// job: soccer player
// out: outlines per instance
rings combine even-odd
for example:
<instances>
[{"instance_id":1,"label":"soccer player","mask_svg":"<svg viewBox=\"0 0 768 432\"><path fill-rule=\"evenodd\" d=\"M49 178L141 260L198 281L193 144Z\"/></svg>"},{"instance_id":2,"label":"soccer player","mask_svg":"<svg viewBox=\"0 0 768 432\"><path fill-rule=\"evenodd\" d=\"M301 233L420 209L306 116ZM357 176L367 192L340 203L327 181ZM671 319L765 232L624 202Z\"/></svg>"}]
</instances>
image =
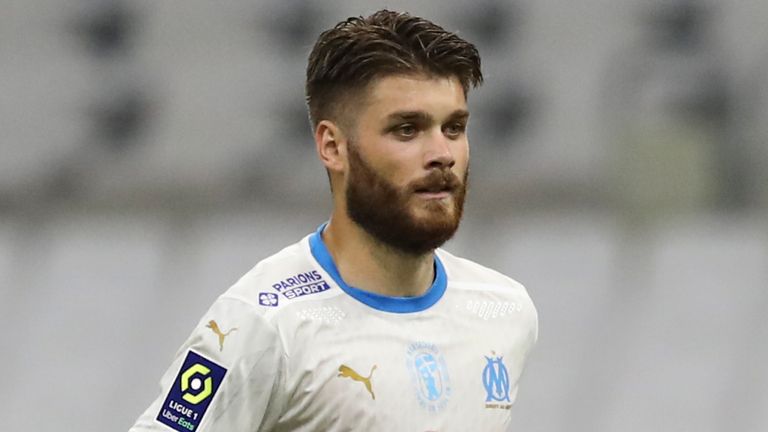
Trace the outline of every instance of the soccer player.
<instances>
[{"instance_id":1,"label":"soccer player","mask_svg":"<svg viewBox=\"0 0 768 432\"><path fill-rule=\"evenodd\" d=\"M162 392L130 431L168 430L210 432L273 431L503 431L511 424L511 411L526 358L537 337L537 313L524 287L502 274L438 248L458 229L466 191L469 157L466 129L469 116L466 100L469 89L482 82L479 53L472 44L423 18L384 10L365 18L350 18L321 34L308 59L306 92L316 151L330 178L333 206L331 218L313 233L261 262L218 298L183 345L161 382Z\"/></svg>"}]
</instances>

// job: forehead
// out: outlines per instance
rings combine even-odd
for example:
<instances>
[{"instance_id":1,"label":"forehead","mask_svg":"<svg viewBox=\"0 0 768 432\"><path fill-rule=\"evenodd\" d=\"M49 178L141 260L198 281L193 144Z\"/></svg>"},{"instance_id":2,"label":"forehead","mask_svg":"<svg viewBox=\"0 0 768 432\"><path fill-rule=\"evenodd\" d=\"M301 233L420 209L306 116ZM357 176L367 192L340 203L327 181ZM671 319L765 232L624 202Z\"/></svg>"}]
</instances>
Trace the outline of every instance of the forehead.
<instances>
[{"instance_id":1,"label":"forehead","mask_svg":"<svg viewBox=\"0 0 768 432\"><path fill-rule=\"evenodd\" d=\"M366 117L385 117L394 112L401 111L421 112L429 113L436 117L447 116L456 111L467 109L465 93L459 80L455 77L439 77L424 75L390 75L375 80L369 85L365 94L365 103L364 108L360 115Z\"/></svg>"}]
</instances>

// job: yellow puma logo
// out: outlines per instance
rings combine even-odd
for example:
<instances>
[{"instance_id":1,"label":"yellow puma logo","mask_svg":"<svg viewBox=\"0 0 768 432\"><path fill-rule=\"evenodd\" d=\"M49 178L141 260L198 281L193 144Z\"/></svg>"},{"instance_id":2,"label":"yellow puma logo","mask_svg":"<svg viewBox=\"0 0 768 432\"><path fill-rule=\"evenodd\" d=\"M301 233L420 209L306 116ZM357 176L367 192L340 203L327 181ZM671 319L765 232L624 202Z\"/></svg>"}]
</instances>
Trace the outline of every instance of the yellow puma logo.
<instances>
[{"instance_id":1,"label":"yellow puma logo","mask_svg":"<svg viewBox=\"0 0 768 432\"><path fill-rule=\"evenodd\" d=\"M364 377L359 374L351 368L345 365L341 365L338 370L339 372L338 377L347 377L355 381L358 381L363 383L368 391L371 395L373 400L375 400L375 396L372 388L371 379L373 371L378 367L374 364L368 377Z\"/></svg>"},{"instance_id":2,"label":"yellow puma logo","mask_svg":"<svg viewBox=\"0 0 768 432\"><path fill-rule=\"evenodd\" d=\"M210 320L206 327L211 329L218 337L220 347L220 351L222 351L225 338L231 333L238 328L233 328L229 330L229 331L225 333L221 331L218 325L215 320Z\"/></svg>"}]
</instances>

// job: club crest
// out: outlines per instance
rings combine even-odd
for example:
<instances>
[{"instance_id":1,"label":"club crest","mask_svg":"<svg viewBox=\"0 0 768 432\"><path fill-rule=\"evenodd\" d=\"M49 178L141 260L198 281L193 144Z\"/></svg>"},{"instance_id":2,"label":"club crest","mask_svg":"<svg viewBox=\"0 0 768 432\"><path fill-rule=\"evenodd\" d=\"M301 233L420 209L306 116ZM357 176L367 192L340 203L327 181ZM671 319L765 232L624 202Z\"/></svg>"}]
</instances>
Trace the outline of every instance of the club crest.
<instances>
[{"instance_id":1,"label":"club crest","mask_svg":"<svg viewBox=\"0 0 768 432\"><path fill-rule=\"evenodd\" d=\"M407 364L419 403L425 409L431 412L442 411L447 405L452 391L446 362L444 357L435 344L417 342L410 345L407 349Z\"/></svg>"},{"instance_id":2,"label":"club crest","mask_svg":"<svg viewBox=\"0 0 768 432\"><path fill-rule=\"evenodd\" d=\"M508 409L511 407L510 388L510 380L508 371L503 360L503 356L497 356L492 351L492 356L485 356L486 361L486 365L482 373L482 381L486 394L486 408L501 408Z\"/></svg>"}]
</instances>

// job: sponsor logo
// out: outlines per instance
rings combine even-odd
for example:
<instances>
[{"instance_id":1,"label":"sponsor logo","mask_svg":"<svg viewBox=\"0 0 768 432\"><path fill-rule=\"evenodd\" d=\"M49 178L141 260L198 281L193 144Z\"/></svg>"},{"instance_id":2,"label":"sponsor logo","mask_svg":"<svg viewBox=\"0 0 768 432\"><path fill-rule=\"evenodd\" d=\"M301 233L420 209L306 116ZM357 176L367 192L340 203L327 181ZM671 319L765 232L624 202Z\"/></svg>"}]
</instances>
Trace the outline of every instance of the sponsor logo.
<instances>
[{"instance_id":1,"label":"sponsor logo","mask_svg":"<svg viewBox=\"0 0 768 432\"><path fill-rule=\"evenodd\" d=\"M486 408L493 408L510 409L512 404L510 398L510 384L509 375L502 356L496 356L492 351L492 357L485 356L486 361L486 365L482 373L482 382L486 392Z\"/></svg>"},{"instance_id":2,"label":"sponsor logo","mask_svg":"<svg viewBox=\"0 0 768 432\"><path fill-rule=\"evenodd\" d=\"M219 344L220 348L220 351L223 351L223 345L226 337L234 331L238 330L238 328L233 328L226 332L222 332L219 327L215 320L210 320L206 326L206 327L211 329L218 337Z\"/></svg>"},{"instance_id":3,"label":"sponsor logo","mask_svg":"<svg viewBox=\"0 0 768 432\"><path fill-rule=\"evenodd\" d=\"M258 301L260 305L269 307L273 307L278 305L279 298L276 294L269 292L261 292L258 297Z\"/></svg>"},{"instance_id":4,"label":"sponsor logo","mask_svg":"<svg viewBox=\"0 0 768 432\"><path fill-rule=\"evenodd\" d=\"M420 405L425 409L431 412L441 411L446 407L452 392L448 370L444 357L433 343L417 342L410 345L407 349L407 365Z\"/></svg>"},{"instance_id":5,"label":"sponsor logo","mask_svg":"<svg viewBox=\"0 0 768 432\"><path fill-rule=\"evenodd\" d=\"M226 373L226 369L190 350L187 355L177 376L166 398L156 419L160 422L179 432L185 432L197 430L210 404L221 384Z\"/></svg>"},{"instance_id":6,"label":"sponsor logo","mask_svg":"<svg viewBox=\"0 0 768 432\"><path fill-rule=\"evenodd\" d=\"M375 369L376 371L377 365L373 365L369 374L368 377L364 377L351 368L345 365L341 365L338 370L339 372L338 377L345 377L362 383L370 394L373 400L375 400L375 396L372 387L371 378L373 374Z\"/></svg>"},{"instance_id":7,"label":"sponsor logo","mask_svg":"<svg viewBox=\"0 0 768 432\"><path fill-rule=\"evenodd\" d=\"M272 284L272 288L282 295L287 299L291 299L328 290L331 287L322 278L320 274L317 270L312 270L314 271L301 273Z\"/></svg>"}]
</instances>

